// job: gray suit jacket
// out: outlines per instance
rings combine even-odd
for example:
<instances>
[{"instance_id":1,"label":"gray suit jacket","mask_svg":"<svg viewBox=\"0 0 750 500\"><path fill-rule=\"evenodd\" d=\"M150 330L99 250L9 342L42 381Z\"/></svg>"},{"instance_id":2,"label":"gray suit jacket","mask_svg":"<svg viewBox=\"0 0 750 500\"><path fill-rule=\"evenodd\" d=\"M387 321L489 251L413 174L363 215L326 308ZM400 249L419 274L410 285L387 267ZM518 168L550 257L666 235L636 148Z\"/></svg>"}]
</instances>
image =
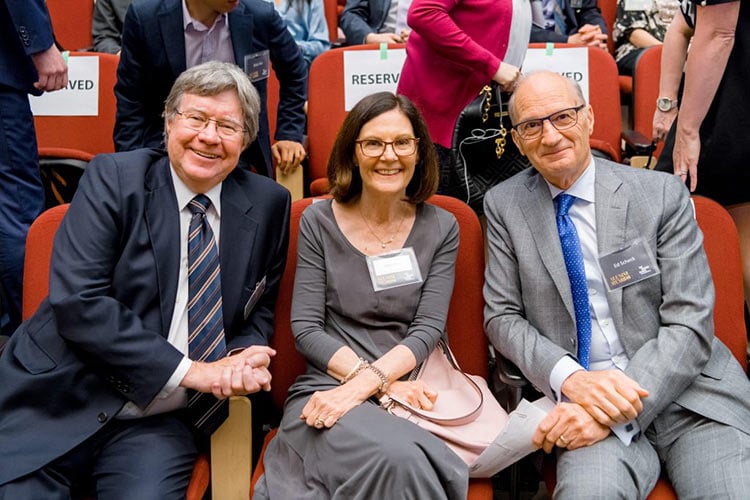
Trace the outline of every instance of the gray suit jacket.
<instances>
[{"instance_id":1,"label":"gray suit jacket","mask_svg":"<svg viewBox=\"0 0 750 500\"><path fill-rule=\"evenodd\" d=\"M713 315L714 291L700 231L694 218L688 192L674 176L632 168L597 159L595 190L596 219L599 254L603 255L619 249L639 236L645 239L657 261L662 274L609 293L607 299L621 341L630 360L625 373L650 392L638 421L644 431L672 401L710 419L728 424L750 433L750 383L727 347L713 336ZM552 198L543 177L533 169L528 169L492 189L485 197L489 251L485 289L485 330L495 348L517 365L531 382L549 397L554 398L549 382L550 372L563 355L576 355L577 345L573 302L556 226Z\"/></svg>"}]
</instances>

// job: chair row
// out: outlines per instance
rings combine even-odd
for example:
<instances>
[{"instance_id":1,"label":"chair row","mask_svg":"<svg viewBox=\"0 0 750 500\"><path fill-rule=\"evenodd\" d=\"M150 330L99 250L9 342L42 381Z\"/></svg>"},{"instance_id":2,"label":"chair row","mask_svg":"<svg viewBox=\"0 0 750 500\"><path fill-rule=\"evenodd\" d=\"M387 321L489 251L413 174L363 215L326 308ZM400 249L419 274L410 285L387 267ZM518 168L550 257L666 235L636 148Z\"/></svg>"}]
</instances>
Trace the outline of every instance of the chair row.
<instances>
[{"instance_id":1,"label":"chair row","mask_svg":"<svg viewBox=\"0 0 750 500\"><path fill-rule=\"evenodd\" d=\"M642 150L649 145L660 70L661 46L643 52L636 70L633 112L635 135L623 126L621 116L619 82L616 65L610 54L593 48L588 49L589 74L596 76L589 81L590 101L596 114L596 125L591 139L593 148L618 162L623 160L622 139L634 146L630 149ZM112 135L115 121L116 102L113 90L116 80L118 56L110 54L88 53L73 53L72 57L99 57L98 116L35 116L35 122L40 155L44 164L44 158L69 158L67 150L78 150L77 159L85 162L84 156L115 151ZM344 56L348 51L377 50L376 44L331 49L314 60L310 70L308 109L308 142L310 191L313 195L327 192L326 165L336 135L347 113L345 106ZM272 71L268 83L268 105L271 136L275 130L276 114L279 98L279 83ZM389 45L389 50L403 49L403 44ZM531 44L530 48L541 48L544 44ZM55 173L46 173L47 178L53 178ZM557 43L558 48L567 46Z\"/></svg>"},{"instance_id":2,"label":"chair row","mask_svg":"<svg viewBox=\"0 0 750 500\"><path fill-rule=\"evenodd\" d=\"M428 201L454 213L459 224L460 242L455 272L463 278L457 281L453 291L447 323L448 335L461 340L450 345L464 370L488 378L488 343L483 331L483 300L482 293L484 262L484 246L481 226L474 212L462 202L453 198L435 195ZM230 407L230 418L213 434L211 442L211 457L202 456L197 460L187 494L187 499L201 499L207 490L210 476L213 498L241 498L251 492L251 475L256 481L264 469L262 459L253 476L250 453L251 435L249 400L245 398L233 398ZM288 390L298 375L304 373L306 362L296 350L291 330L290 317L293 286L297 259L297 236L300 218L304 209L313 202L308 198L293 203L290 224L290 237L286 268L281 282L275 310L275 329L272 345L277 351L276 360L271 366L273 381L271 394L273 402L278 410L282 409ZM28 236L24 278L23 303L24 319L30 317L48 293L48 278L53 239L58 226L67 211L68 205L60 205L44 212L32 225ZM475 500L492 499L491 480L471 480L469 498ZM274 435L275 431L267 436L266 442Z\"/></svg>"},{"instance_id":3,"label":"chair row","mask_svg":"<svg viewBox=\"0 0 750 500\"><path fill-rule=\"evenodd\" d=\"M435 195L428 201L454 213L459 225L460 241L455 273L462 278L456 281L451 300L447 323L448 336L462 341L452 343L452 348L463 369L488 378L488 345L483 330L483 298L484 246L481 226L474 212L462 202L453 198ZM697 221L704 234L704 243L716 292L714 319L716 335L729 347L743 367L747 368L746 352L747 342L744 319L742 278L738 236L732 219L724 208L709 199L696 196L694 200ZM215 498L242 498L264 471L262 458L253 474L250 455L251 436L249 401L245 398L233 398L230 410L230 418L212 437L211 459L202 455L196 462L187 497L201 499L208 487L210 477ZM291 302L297 259L297 236L301 214L314 200L307 198L293 203L290 221L290 237L286 268L281 281L275 312L275 329L272 345L277 351L276 361L271 366L273 381L271 395L273 403L278 410L282 409L288 389L305 368L305 360L296 350L291 329ZM25 319L30 317L47 294L50 259L54 234L67 209L67 205L61 205L45 212L36 220L29 231L24 275L23 314ZM490 480L471 480L469 499L492 499L492 488ZM658 500L675 499L676 495L666 479L661 479L649 498ZM549 492L554 490L554 467L547 461L545 479ZM275 435L273 431L266 436L264 446Z\"/></svg>"}]
</instances>

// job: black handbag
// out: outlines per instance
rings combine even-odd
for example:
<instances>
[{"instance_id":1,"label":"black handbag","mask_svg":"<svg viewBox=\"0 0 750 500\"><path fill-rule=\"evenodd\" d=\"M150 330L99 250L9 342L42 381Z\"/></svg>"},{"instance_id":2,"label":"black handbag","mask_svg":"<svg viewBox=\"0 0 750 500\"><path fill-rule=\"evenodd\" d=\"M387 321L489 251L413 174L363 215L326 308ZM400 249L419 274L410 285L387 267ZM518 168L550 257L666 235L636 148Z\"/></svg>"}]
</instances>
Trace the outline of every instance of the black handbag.
<instances>
[{"instance_id":1,"label":"black handbag","mask_svg":"<svg viewBox=\"0 0 750 500\"><path fill-rule=\"evenodd\" d=\"M483 214L483 199L486 192L495 185L530 166L526 157L521 154L510 135L511 123L507 105L509 94L502 92L497 84L493 83L483 87L479 94L461 111L453 130L450 172L442 177L447 180L448 185L441 186L441 192L464 200L478 214Z\"/></svg>"}]
</instances>

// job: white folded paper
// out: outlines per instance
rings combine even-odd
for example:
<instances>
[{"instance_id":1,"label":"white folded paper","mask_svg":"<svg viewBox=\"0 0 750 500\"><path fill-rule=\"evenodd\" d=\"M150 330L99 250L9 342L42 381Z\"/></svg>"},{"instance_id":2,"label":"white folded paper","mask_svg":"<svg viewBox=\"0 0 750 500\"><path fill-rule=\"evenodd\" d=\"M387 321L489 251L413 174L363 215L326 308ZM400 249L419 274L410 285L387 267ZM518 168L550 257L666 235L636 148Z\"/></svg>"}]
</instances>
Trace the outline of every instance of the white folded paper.
<instances>
[{"instance_id":1,"label":"white folded paper","mask_svg":"<svg viewBox=\"0 0 750 500\"><path fill-rule=\"evenodd\" d=\"M537 449L533 446L532 439L535 431L541 421L554 407L556 403L545 397L531 403L523 399L515 410L510 413L508 423L504 429L470 467L470 477L490 477L516 462Z\"/></svg>"}]
</instances>

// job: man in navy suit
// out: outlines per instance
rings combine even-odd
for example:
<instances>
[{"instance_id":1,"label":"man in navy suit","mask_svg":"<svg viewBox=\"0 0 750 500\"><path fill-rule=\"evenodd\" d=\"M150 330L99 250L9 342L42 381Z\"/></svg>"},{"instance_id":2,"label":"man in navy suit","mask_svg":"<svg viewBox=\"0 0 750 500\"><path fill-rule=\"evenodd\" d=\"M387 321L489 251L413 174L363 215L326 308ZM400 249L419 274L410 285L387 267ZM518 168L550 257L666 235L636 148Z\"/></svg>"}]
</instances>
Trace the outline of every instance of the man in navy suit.
<instances>
[{"instance_id":1,"label":"man in navy suit","mask_svg":"<svg viewBox=\"0 0 750 500\"><path fill-rule=\"evenodd\" d=\"M267 346L273 327L273 308L287 253L290 194L270 179L236 167L241 150L254 139L258 128L259 98L250 81L234 64L211 62L189 69L177 79L164 108L167 151L147 149L97 156L89 165L54 241L48 297L32 318L22 324L0 355L0 499L31 498L64 498L90 492L82 485L92 479L97 498L184 498L198 448L197 430L212 431L195 423L187 396L202 393L220 414L227 408L218 402L232 395L243 395L270 389L269 361L274 351ZM211 345L221 345L220 355L208 359L198 355L194 345L196 290L218 283L216 304L204 318L220 325ZM199 198L206 207L202 221L214 257L210 278L195 280L195 204Z\"/></svg>"},{"instance_id":2,"label":"man in navy suit","mask_svg":"<svg viewBox=\"0 0 750 500\"><path fill-rule=\"evenodd\" d=\"M0 309L7 316L1 333L8 336L21 323L21 287L26 233L30 225L44 207L44 193L39 173L35 129L27 93L39 95L43 92L57 90L67 85L67 66L55 45L49 16L44 0L2 0L0 6Z\"/></svg>"},{"instance_id":3,"label":"man in navy suit","mask_svg":"<svg viewBox=\"0 0 750 500\"><path fill-rule=\"evenodd\" d=\"M164 100L177 76L189 67L211 60L235 63L251 76L261 99L260 129L257 138L243 156L243 160L255 168L258 173L273 177L273 161L285 172L295 169L306 154L302 145L305 125L304 103L307 95L307 66L294 40L272 4L261 0L137 0L128 8L123 27L121 56L116 87L117 109L114 136L117 151L126 151L143 147L159 147L162 143L162 113ZM269 133L267 107L267 77L271 63L279 81L280 95L275 141L272 148Z\"/></svg>"},{"instance_id":4,"label":"man in navy suit","mask_svg":"<svg viewBox=\"0 0 750 500\"><path fill-rule=\"evenodd\" d=\"M532 17L533 23L529 42L543 42L566 43L577 45L594 46L607 50L607 28L596 0L532 0Z\"/></svg>"}]
</instances>

